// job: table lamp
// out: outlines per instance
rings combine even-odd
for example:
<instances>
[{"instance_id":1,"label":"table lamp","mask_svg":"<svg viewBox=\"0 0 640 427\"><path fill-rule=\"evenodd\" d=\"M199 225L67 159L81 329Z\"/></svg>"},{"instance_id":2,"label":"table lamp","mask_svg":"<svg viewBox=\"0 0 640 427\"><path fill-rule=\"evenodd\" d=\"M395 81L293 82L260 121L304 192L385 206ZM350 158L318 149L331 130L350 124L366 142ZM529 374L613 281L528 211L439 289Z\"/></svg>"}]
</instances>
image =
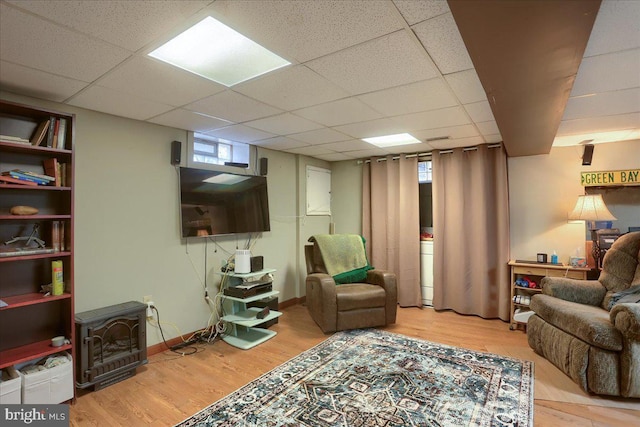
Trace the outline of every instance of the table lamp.
<instances>
[{"instance_id":1,"label":"table lamp","mask_svg":"<svg viewBox=\"0 0 640 427\"><path fill-rule=\"evenodd\" d=\"M596 266L599 265L600 252L596 230L596 221L609 221L618 219L608 210L601 194L593 195L580 195L573 210L569 215L569 220L581 220L588 221L589 229L591 232L591 238L593 242L592 253Z\"/></svg>"}]
</instances>

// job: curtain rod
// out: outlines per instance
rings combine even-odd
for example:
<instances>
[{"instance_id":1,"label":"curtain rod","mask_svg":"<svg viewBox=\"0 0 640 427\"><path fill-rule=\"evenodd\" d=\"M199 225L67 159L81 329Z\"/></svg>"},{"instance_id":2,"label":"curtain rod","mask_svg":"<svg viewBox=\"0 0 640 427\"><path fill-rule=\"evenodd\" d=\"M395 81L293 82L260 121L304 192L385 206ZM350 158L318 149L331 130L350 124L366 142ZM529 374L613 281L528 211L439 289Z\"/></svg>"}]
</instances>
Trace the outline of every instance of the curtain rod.
<instances>
[{"instance_id":1,"label":"curtain rod","mask_svg":"<svg viewBox=\"0 0 640 427\"><path fill-rule=\"evenodd\" d=\"M432 157L432 152L426 152L424 153L417 153L407 154L406 158L418 157L419 158L428 158ZM472 147L467 147L463 148L463 151L474 151L478 149L477 145ZM357 160L356 163L358 164L369 163L371 162L370 158L365 160ZM492 144L487 146L489 148L501 148L503 144ZM444 150L440 151L440 154L449 154L453 152L453 149ZM387 159L386 157L382 157L375 160L379 162L382 161L386 161ZM399 155L391 158L393 160L397 160L401 157Z\"/></svg>"}]
</instances>

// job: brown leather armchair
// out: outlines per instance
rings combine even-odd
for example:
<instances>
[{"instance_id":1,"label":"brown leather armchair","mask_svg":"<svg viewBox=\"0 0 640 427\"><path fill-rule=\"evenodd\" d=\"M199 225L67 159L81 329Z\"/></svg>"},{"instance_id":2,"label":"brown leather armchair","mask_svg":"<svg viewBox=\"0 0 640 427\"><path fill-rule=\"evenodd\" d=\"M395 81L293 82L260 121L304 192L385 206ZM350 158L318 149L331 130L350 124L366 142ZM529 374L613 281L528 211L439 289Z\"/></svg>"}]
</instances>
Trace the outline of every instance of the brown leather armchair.
<instances>
[{"instance_id":1,"label":"brown leather armchair","mask_svg":"<svg viewBox=\"0 0 640 427\"><path fill-rule=\"evenodd\" d=\"M366 283L349 283L336 285L332 276L328 274L320 251L316 243L305 246L305 254L307 270L306 287L306 303L311 316L325 334L342 330L382 326L395 323L397 308L397 298L396 277L394 273L375 269L367 271Z\"/></svg>"}]
</instances>

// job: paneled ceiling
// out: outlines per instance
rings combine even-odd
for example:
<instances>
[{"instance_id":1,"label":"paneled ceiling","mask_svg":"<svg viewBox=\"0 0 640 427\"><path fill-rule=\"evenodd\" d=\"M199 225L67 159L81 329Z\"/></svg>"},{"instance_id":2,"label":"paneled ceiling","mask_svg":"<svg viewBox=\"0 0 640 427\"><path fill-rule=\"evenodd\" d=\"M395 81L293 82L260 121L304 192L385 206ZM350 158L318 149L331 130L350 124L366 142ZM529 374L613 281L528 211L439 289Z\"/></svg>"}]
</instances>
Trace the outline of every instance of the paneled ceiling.
<instances>
[{"instance_id":1,"label":"paneled ceiling","mask_svg":"<svg viewBox=\"0 0 640 427\"><path fill-rule=\"evenodd\" d=\"M46 1L0 0L0 89L124 117L199 132L226 139L332 161L408 152L419 152L503 141L510 156L548 153L552 145L575 145L598 133L602 141L640 139L640 1L604 0L601 5L587 40L565 41L555 56L577 57L575 70L564 76L564 89L546 99L556 118L531 117L535 125L524 128L513 121L518 114L497 114L487 98L487 84L496 85L477 64L486 64L488 57L466 48L462 35L469 24L458 13L458 2L402 0L164 1ZM290 61L291 65L229 88L149 58L148 53L206 16L212 16ZM408 132L420 140L419 144L381 149L364 142L360 138ZM532 44L523 39L518 46L519 54L538 66L535 74L558 71L548 54L537 61ZM527 7L528 1L478 0L494 7ZM531 23L527 31L531 40L548 36L548 28ZM527 105L536 89L531 82L521 79L526 88L521 105ZM559 19L570 29L573 22L586 19L571 12ZM504 31L498 36L508 40L514 28L490 26L487 31ZM492 51L491 62L507 61L508 56ZM544 128L540 138L530 138L531 133ZM491 85L491 94L501 89Z\"/></svg>"}]
</instances>

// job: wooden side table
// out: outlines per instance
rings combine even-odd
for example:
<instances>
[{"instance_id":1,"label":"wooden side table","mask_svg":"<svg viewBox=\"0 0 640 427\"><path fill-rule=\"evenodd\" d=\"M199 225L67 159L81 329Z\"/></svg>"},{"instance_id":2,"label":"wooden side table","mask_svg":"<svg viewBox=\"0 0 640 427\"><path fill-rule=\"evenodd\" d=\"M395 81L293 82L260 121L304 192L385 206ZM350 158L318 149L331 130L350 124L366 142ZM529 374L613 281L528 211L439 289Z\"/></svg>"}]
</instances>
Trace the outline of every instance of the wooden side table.
<instances>
[{"instance_id":1,"label":"wooden side table","mask_svg":"<svg viewBox=\"0 0 640 427\"><path fill-rule=\"evenodd\" d=\"M511 291L510 310L510 330L516 329L521 326L526 329L526 322L517 321L513 318L517 308L523 311L529 311L529 304L525 298L530 297L543 291L539 288L542 278L546 276L557 277L564 277L583 280L587 280L587 274L591 268L580 268L567 265L537 263L533 262L529 263L511 260L508 264L510 268ZM524 287L516 285L517 280L525 277L536 283L539 287L535 288ZM517 296L524 297L525 302L514 302Z\"/></svg>"}]
</instances>

